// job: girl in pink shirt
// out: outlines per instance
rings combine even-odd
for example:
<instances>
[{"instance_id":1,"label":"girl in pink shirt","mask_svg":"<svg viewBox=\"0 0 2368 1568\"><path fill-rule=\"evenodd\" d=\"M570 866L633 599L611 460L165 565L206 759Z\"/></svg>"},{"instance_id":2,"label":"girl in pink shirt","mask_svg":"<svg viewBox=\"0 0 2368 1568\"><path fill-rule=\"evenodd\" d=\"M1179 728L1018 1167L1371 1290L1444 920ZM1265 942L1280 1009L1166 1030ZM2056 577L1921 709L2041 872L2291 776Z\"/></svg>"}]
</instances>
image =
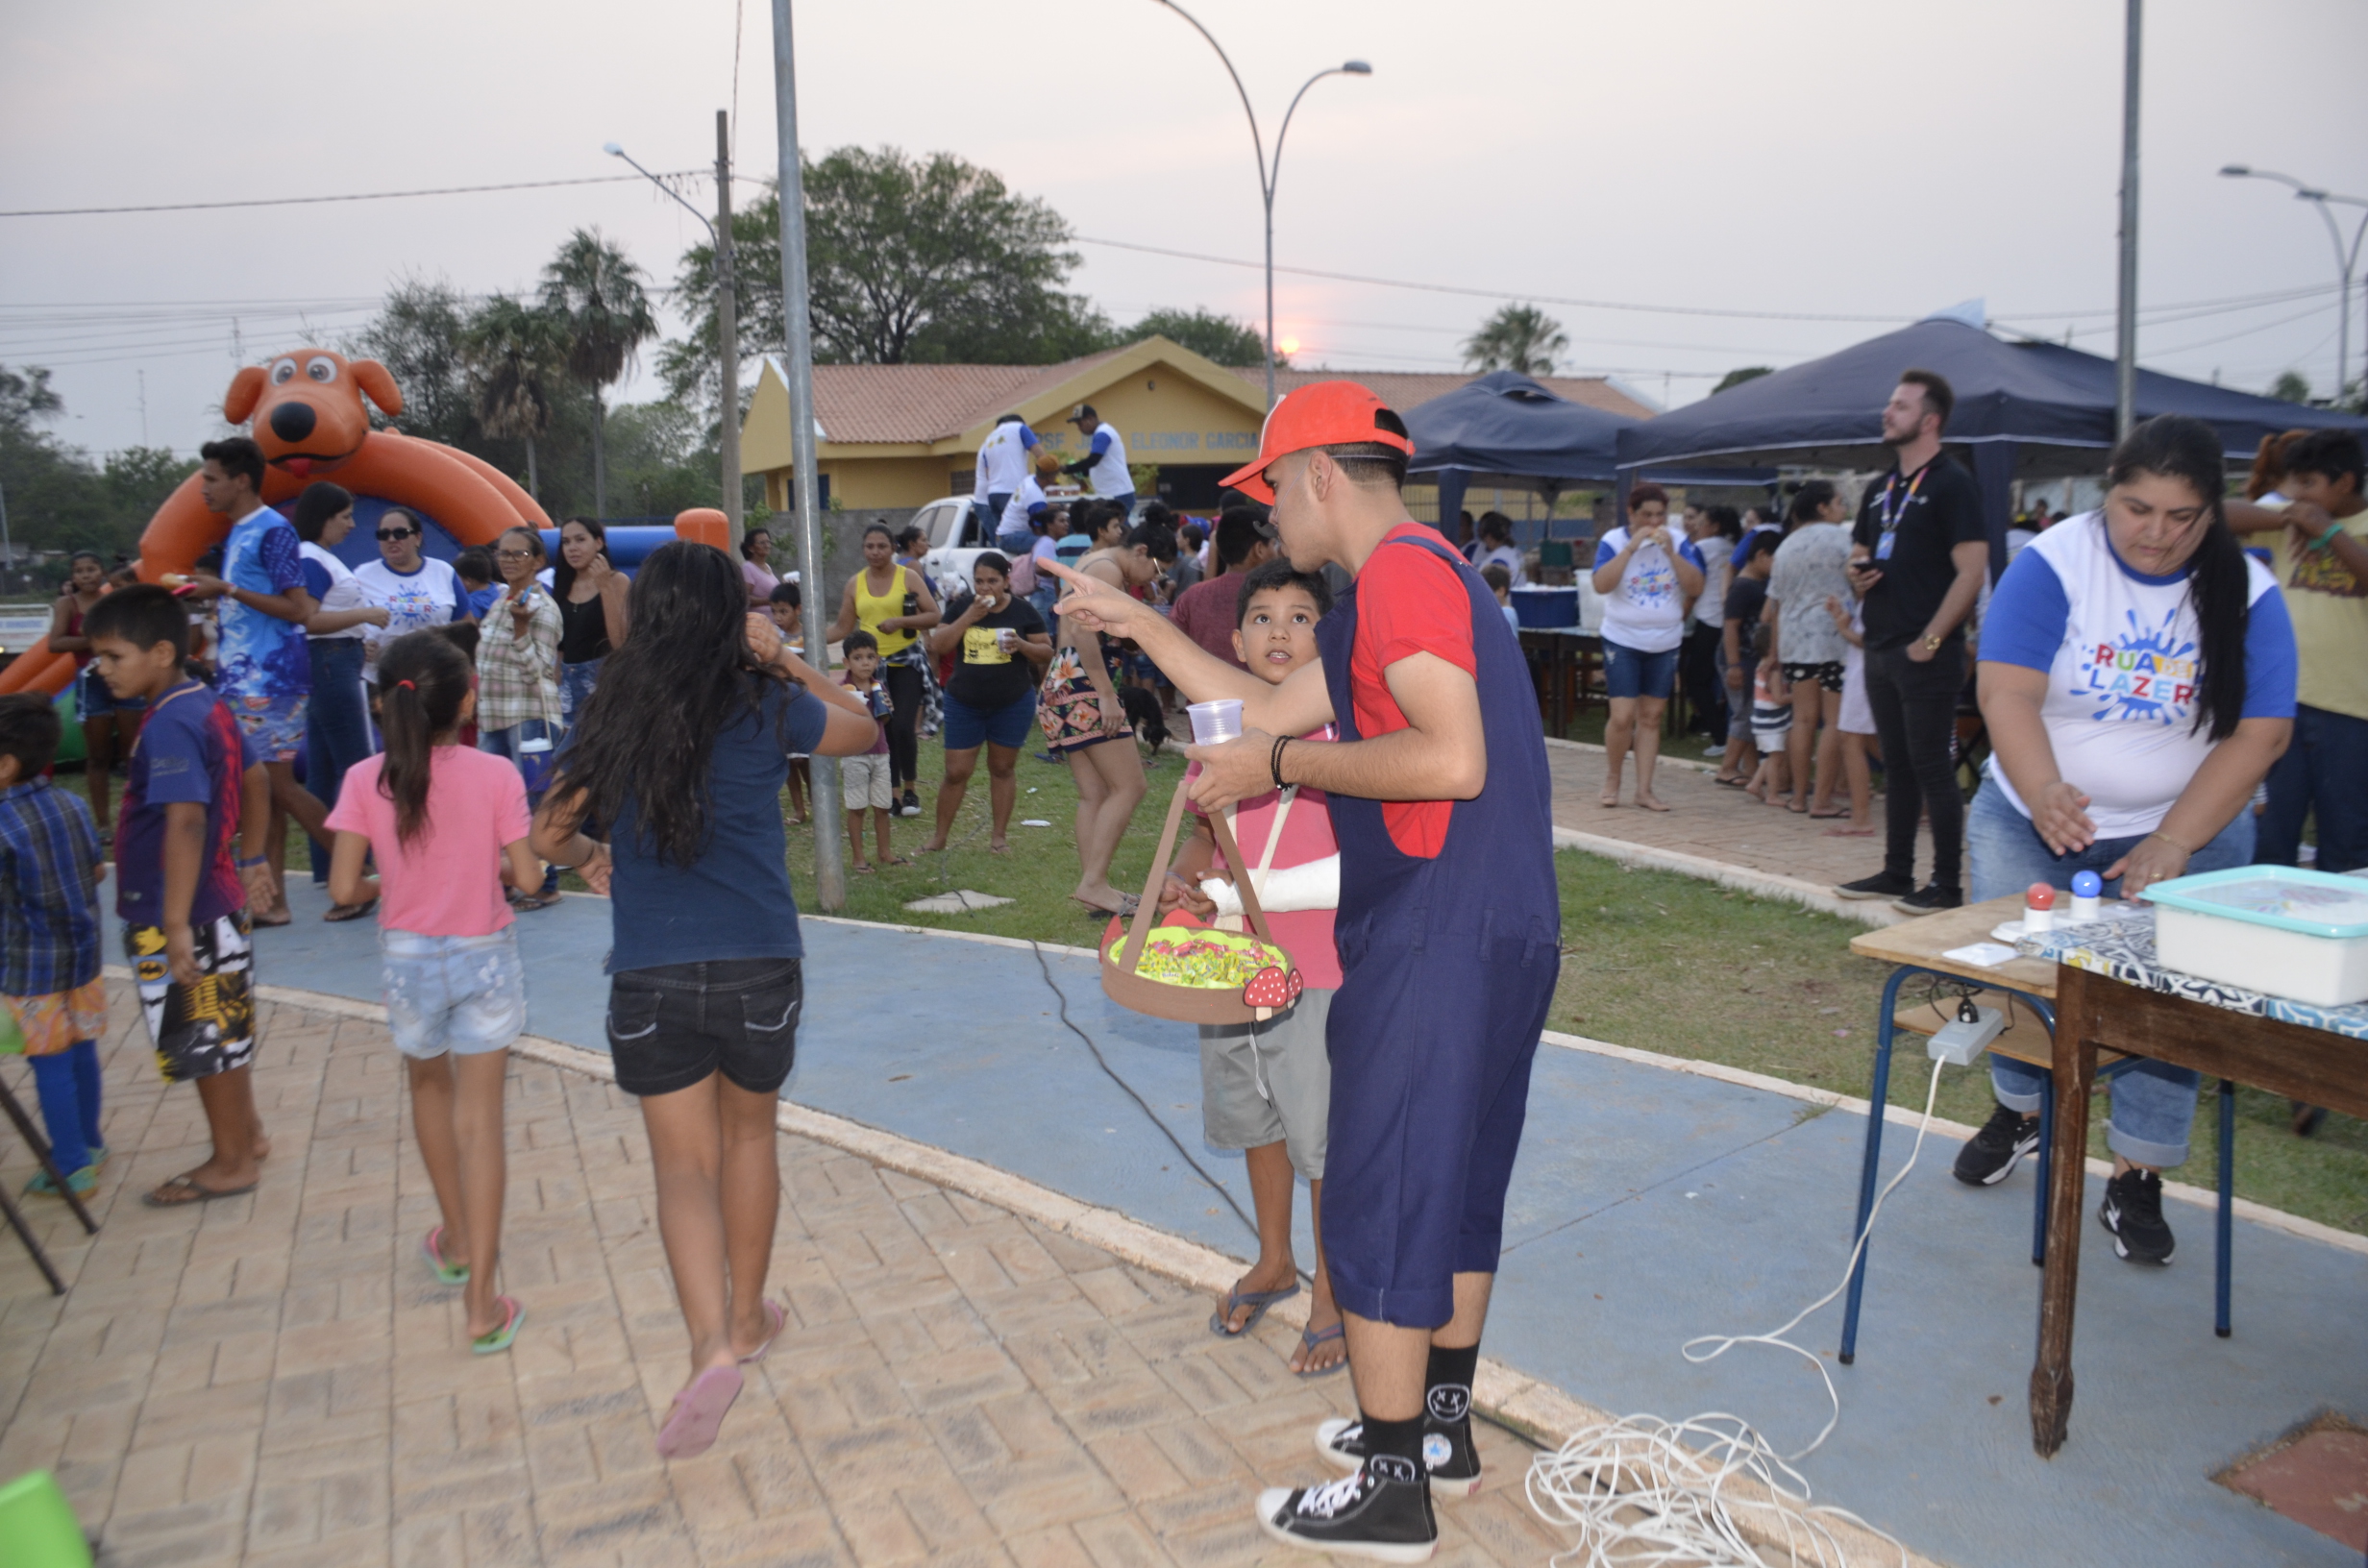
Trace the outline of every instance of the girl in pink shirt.
<instances>
[{"instance_id":1,"label":"girl in pink shirt","mask_svg":"<svg viewBox=\"0 0 2368 1568\"><path fill-rule=\"evenodd\" d=\"M326 825L335 833L329 885L338 903L378 903L388 1026L408 1068L417 1140L443 1219L421 1242L428 1266L446 1285L464 1285L470 1347L479 1355L507 1350L526 1315L520 1303L494 1290L505 1189L504 1102L506 1050L526 1022L523 972L503 883L531 892L541 872L526 843L530 823L522 776L506 759L458 744L477 702L470 662L453 642L430 629L403 635L386 647L378 665L385 751L352 767ZM375 857L378 876L364 875L365 857Z\"/></svg>"}]
</instances>

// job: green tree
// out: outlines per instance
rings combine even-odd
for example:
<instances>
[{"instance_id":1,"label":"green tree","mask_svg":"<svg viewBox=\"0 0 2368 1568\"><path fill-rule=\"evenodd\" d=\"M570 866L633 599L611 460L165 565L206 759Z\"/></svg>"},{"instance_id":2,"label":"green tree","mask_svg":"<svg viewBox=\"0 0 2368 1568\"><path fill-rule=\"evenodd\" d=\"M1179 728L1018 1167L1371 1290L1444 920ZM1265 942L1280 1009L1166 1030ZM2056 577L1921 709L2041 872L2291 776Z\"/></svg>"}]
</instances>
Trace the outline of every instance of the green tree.
<instances>
[{"instance_id":1,"label":"green tree","mask_svg":"<svg viewBox=\"0 0 2368 1568\"><path fill-rule=\"evenodd\" d=\"M998 176L948 153L918 159L898 149L845 147L805 164L810 318L818 361L845 363L1046 363L1104 348L1114 339L1109 321L1090 302L1062 288L1078 262L1068 223L1046 203L1011 192ZM779 352L787 341L781 305L777 194L770 192L733 222L743 353ZM661 367L678 398L701 391L711 404L714 292L713 248L700 245L685 254L677 285L695 322L690 335L661 357Z\"/></svg>"},{"instance_id":2,"label":"green tree","mask_svg":"<svg viewBox=\"0 0 2368 1568\"><path fill-rule=\"evenodd\" d=\"M1727 373L1712 390L1713 396L1772 373L1773 366L1750 366L1734 369Z\"/></svg>"},{"instance_id":3,"label":"green tree","mask_svg":"<svg viewBox=\"0 0 2368 1568\"><path fill-rule=\"evenodd\" d=\"M451 282L411 277L395 283L377 316L344 346L350 354L378 360L388 369L403 396L403 413L389 417L373 410L373 421L408 434L461 447L477 429L477 411L461 346L469 310L467 299Z\"/></svg>"},{"instance_id":4,"label":"green tree","mask_svg":"<svg viewBox=\"0 0 2368 1568\"><path fill-rule=\"evenodd\" d=\"M1197 306L1189 310L1165 308L1151 310L1120 335L1122 342L1133 343L1152 335L1162 335L1216 362L1229 367L1250 367L1263 365L1266 349L1265 338L1258 329ZM1288 362L1278 355L1277 365Z\"/></svg>"},{"instance_id":5,"label":"green tree","mask_svg":"<svg viewBox=\"0 0 2368 1568\"><path fill-rule=\"evenodd\" d=\"M103 475L111 507L121 516L138 519L143 527L170 495L202 465L195 458L177 455L168 449L135 446L108 454Z\"/></svg>"},{"instance_id":6,"label":"green tree","mask_svg":"<svg viewBox=\"0 0 2368 1568\"><path fill-rule=\"evenodd\" d=\"M555 409L547 383L563 366L569 345L566 325L546 308L497 293L474 313L460 335L459 349L474 386L477 423L488 435L523 441L525 449L528 493L540 499L536 441L551 429Z\"/></svg>"},{"instance_id":7,"label":"green tree","mask_svg":"<svg viewBox=\"0 0 2368 1568\"><path fill-rule=\"evenodd\" d=\"M564 323L567 342L564 363L568 375L591 394L594 510L605 516L604 389L619 380L634 361L640 345L658 335L658 324L649 303L641 269L595 230L577 229L544 270L540 304Z\"/></svg>"},{"instance_id":8,"label":"green tree","mask_svg":"<svg viewBox=\"0 0 2368 1568\"><path fill-rule=\"evenodd\" d=\"M2298 371L2290 369L2280 374L2269 388L2268 396L2278 400L2300 404L2307 404L2311 397L2310 382Z\"/></svg>"},{"instance_id":9,"label":"green tree","mask_svg":"<svg viewBox=\"0 0 2368 1568\"><path fill-rule=\"evenodd\" d=\"M110 459L103 472L84 451L61 443L45 426L64 411L43 367L0 368L0 501L5 502L11 541L19 551L58 551L87 547L105 555L130 551L158 504L195 465L151 449L132 449ZM24 586L24 573L0 572L0 583L12 588ZM62 567L42 575L62 576Z\"/></svg>"},{"instance_id":10,"label":"green tree","mask_svg":"<svg viewBox=\"0 0 2368 1568\"><path fill-rule=\"evenodd\" d=\"M1560 324L1533 306L1507 304L1492 315L1462 347L1467 368L1483 372L1509 369L1524 375L1551 375L1557 355L1568 349L1568 340Z\"/></svg>"}]
</instances>

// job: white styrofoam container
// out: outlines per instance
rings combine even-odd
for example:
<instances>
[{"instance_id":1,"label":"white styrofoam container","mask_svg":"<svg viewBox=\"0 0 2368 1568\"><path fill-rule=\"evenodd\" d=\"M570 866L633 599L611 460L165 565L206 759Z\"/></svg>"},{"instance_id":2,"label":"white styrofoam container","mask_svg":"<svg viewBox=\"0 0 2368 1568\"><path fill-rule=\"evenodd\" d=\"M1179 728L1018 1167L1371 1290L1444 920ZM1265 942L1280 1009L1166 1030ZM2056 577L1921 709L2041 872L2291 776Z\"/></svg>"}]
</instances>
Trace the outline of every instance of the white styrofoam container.
<instances>
[{"instance_id":1,"label":"white styrofoam container","mask_svg":"<svg viewBox=\"0 0 2368 1568\"><path fill-rule=\"evenodd\" d=\"M2157 905L2156 954L2164 968L2243 989L2320 1006L2345 1006L2368 1000L2368 890L2358 879L2293 868L2255 866L2176 879L2145 889L2143 896Z\"/></svg>"}]
</instances>

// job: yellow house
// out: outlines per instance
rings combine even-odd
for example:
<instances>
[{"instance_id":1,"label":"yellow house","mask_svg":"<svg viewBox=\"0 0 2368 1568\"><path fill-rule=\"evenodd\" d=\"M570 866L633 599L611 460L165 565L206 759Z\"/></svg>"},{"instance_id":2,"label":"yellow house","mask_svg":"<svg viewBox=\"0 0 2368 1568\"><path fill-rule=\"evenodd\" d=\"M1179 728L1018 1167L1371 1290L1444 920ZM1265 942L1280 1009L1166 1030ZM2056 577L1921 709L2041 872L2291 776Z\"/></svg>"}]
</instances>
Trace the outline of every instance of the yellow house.
<instances>
[{"instance_id":1,"label":"yellow house","mask_svg":"<svg viewBox=\"0 0 2368 1568\"><path fill-rule=\"evenodd\" d=\"M1156 495L1179 507L1205 508L1218 503L1218 480L1254 455L1265 412L1262 369L1223 367L1162 336L1049 366L944 365L816 365L814 372L818 476L823 502L851 509L919 507L942 497L973 493L976 450L1000 415L1016 411L1065 462L1083 454L1086 443L1068 420L1075 404L1088 404L1122 436L1131 465L1158 469ZM790 509L791 425L787 383L769 358L757 380L742 433L743 472L764 476L768 507L777 512ZM1286 370L1276 377L1281 391L1316 380L1345 377L1363 381L1403 412L1471 380L1464 374ZM1571 400L1641 418L1653 411L1600 378L1549 378L1544 383Z\"/></svg>"}]
</instances>

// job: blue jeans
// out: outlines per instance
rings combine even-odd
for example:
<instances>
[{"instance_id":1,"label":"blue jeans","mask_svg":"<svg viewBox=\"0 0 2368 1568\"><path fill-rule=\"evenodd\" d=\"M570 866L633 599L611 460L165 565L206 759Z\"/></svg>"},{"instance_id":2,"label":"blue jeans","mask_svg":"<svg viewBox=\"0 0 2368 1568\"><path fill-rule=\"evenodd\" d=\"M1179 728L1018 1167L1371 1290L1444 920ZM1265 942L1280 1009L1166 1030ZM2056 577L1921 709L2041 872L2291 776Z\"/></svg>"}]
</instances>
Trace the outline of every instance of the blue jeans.
<instances>
[{"instance_id":1,"label":"blue jeans","mask_svg":"<svg viewBox=\"0 0 2368 1568\"><path fill-rule=\"evenodd\" d=\"M1038 586L1028 597L1028 600L1044 620L1048 627L1054 627L1054 605L1058 598L1060 583L1048 574L1041 574Z\"/></svg>"},{"instance_id":2,"label":"blue jeans","mask_svg":"<svg viewBox=\"0 0 2368 1568\"><path fill-rule=\"evenodd\" d=\"M2083 869L2102 873L2142 841L2143 836L2098 840L2085 850L2060 856L2053 853L2026 817L2010 803L1993 780L1985 780L1968 812L1969 898L1977 902L2019 893L2037 881L2068 893L2072 875ZM2185 1162L2199 1077L2194 1069L2147 1061L2131 1067L2112 1081L2108 1147L2134 1164L2163 1168ZM2255 821L2248 808L2188 860L2189 874L2241 867L2253 861ZM1993 1090L2000 1104L2027 1115L2038 1113L2045 1069L1992 1054ZM2119 879L2106 884L2107 896L2119 896Z\"/></svg>"},{"instance_id":3,"label":"blue jeans","mask_svg":"<svg viewBox=\"0 0 2368 1568\"><path fill-rule=\"evenodd\" d=\"M53 1163L67 1177L92 1164L95 1151L104 1145L101 1124L101 1079L95 1041L84 1039L62 1052L29 1058L44 1122L52 1147Z\"/></svg>"},{"instance_id":4,"label":"blue jeans","mask_svg":"<svg viewBox=\"0 0 2368 1568\"><path fill-rule=\"evenodd\" d=\"M1679 661L1679 650L1676 647L1654 652L1641 651L1604 638L1602 644L1607 696L1614 699L1646 698L1665 700L1671 695Z\"/></svg>"},{"instance_id":5,"label":"blue jeans","mask_svg":"<svg viewBox=\"0 0 2368 1568\"><path fill-rule=\"evenodd\" d=\"M562 665L559 683L561 701L562 722L572 728L583 704L593 693L600 671L604 661L604 656L582 662Z\"/></svg>"},{"instance_id":6,"label":"blue jeans","mask_svg":"<svg viewBox=\"0 0 2368 1568\"><path fill-rule=\"evenodd\" d=\"M359 638L313 638L308 643L312 686L307 712L307 789L327 806L334 807L346 770L372 754L369 719L361 683L364 645ZM331 845L313 840L310 873L316 886L327 883Z\"/></svg>"},{"instance_id":7,"label":"blue jeans","mask_svg":"<svg viewBox=\"0 0 2368 1568\"><path fill-rule=\"evenodd\" d=\"M2256 863L2295 866L2306 816L2316 811L2317 870L2342 873L2368 867L2368 720L2298 704L2290 746L2268 773L2268 805L2259 822Z\"/></svg>"},{"instance_id":8,"label":"blue jeans","mask_svg":"<svg viewBox=\"0 0 2368 1568\"><path fill-rule=\"evenodd\" d=\"M551 768L557 755L558 727L539 719L528 720L500 730L480 730L479 750L506 758L518 767L528 785L528 798L530 809L540 805ZM540 892L546 896L557 891L559 869L553 865L548 868ZM521 744L537 738L554 742L553 750L530 754L521 750Z\"/></svg>"}]
</instances>

